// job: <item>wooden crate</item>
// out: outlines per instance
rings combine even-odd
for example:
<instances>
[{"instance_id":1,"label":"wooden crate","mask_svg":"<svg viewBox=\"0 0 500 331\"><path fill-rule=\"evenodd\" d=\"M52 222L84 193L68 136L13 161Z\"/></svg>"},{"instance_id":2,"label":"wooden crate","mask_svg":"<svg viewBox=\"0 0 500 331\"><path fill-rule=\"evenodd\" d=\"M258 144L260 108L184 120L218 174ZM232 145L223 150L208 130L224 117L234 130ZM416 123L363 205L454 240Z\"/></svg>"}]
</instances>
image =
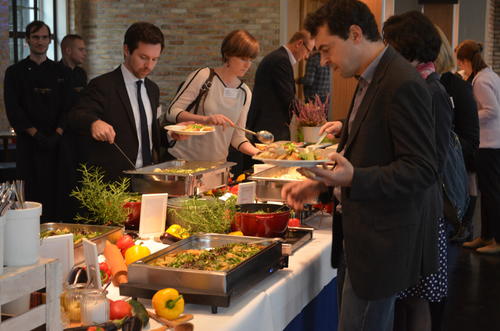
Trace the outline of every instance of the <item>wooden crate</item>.
<instances>
[{"instance_id":1,"label":"wooden crate","mask_svg":"<svg viewBox=\"0 0 500 331\"><path fill-rule=\"evenodd\" d=\"M46 287L46 303L38 306L24 313L8 319L3 322L0 321L0 331L25 330L31 330L46 323L46 331L62 330L60 310L60 295L62 291L62 275L61 264L55 259L41 259L38 263L33 265L20 267L8 267L4 269L4 273L0 277L0 305L7 303L41 289Z\"/></svg>"}]
</instances>

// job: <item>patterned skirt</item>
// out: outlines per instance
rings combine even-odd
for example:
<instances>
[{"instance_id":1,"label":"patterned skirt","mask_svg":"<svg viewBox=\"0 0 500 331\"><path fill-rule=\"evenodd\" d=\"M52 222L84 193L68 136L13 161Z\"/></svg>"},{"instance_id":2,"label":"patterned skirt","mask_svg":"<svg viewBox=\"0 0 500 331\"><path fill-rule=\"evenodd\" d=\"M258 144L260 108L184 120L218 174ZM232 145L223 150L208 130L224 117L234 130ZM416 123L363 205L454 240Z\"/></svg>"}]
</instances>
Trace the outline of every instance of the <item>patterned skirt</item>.
<instances>
[{"instance_id":1,"label":"patterned skirt","mask_svg":"<svg viewBox=\"0 0 500 331\"><path fill-rule=\"evenodd\" d=\"M447 261L447 240L446 221L443 217L438 220L438 246L439 252L438 257L439 263L437 272L421 278L415 286L402 291L397 295L398 299L402 299L410 297L416 297L424 299L430 302L439 302L447 296L448 286Z\"/></svg>"}]
</instances>

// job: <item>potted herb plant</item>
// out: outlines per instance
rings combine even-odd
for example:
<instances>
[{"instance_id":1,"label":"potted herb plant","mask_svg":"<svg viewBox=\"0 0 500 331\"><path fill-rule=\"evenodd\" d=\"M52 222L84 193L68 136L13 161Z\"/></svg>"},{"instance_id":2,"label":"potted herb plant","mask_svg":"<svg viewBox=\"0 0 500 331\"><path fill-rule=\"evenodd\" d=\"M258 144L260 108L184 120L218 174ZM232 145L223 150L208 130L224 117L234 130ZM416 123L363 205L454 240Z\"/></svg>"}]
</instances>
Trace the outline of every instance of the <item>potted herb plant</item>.
<instances>
[{"instance_id":1,"label":"potted herb plant","mask_svg":"<svg viewBox=\"0 0 500 331\"><path fill-rule=\"evenodd\" d=\"M125 178L109 183L104 181L104 173L100 168L92 166L80 165L81 178L80 185L73 190L70 195L78 200L82 206L86 211L85 215L77 214L74 221L103 225L114 225L123 226L128 219L134 214L135 208L126 204L133 200L134 195L128 192L130 184L130 178Z\"/></svg>"},{"instance_id":2,"label":"potted herb plant","mask_svg":"<svg viewBox=\"0 0 500 331\"><path fill-rule=\"evenodd\" d=\"M294 100L293 106L293 110L296 115L299 127L302 131L304 142L316 142L319 137L319 131L322 125L326 123L327 119L327 106L329 103L329 97L326 98L325 102L322 102L319 96L317 94L314 99L307 102L297 99Z\"/></svg>"}]
</instances>

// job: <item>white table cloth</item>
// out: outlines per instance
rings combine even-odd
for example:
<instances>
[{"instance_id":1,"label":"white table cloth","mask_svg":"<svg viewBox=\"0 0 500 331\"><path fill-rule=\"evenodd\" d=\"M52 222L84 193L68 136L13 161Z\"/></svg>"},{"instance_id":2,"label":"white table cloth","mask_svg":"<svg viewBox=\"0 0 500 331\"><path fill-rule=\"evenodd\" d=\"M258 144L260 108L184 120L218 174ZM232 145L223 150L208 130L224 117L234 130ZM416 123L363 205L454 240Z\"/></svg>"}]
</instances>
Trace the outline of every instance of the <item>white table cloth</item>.
<instances>
[{"instance_id":1,"label":"white table cloth","mask_svg":"<svg viewBox=\"0 0 500 331\"><path fill-rule=\"evenodd\" d=\"M186 304L185 313L193 314L194 318L191 322L196 330L232 330L239 331L270 330L281 331L294 319L309 302L315 298L323 288L336 277L336 270L331 268L330 260L331 252L331 215L324 215L315 218L308 223L319 229L314 231L313 239L289 257L289 267L275 272L260 282L252 289L237 297L231 299L230 308L218 307L218 314L212 314L209 306ZM109 290L109 297L113 299L119 299L118 289L111 286ZM150 318L149 330L162 326ZM150 248L155 251L162 247L154 244ZM149 309L151 300L142 300ZM146 241L145 245L150 246Z\"/></svg>"}]
</instances>

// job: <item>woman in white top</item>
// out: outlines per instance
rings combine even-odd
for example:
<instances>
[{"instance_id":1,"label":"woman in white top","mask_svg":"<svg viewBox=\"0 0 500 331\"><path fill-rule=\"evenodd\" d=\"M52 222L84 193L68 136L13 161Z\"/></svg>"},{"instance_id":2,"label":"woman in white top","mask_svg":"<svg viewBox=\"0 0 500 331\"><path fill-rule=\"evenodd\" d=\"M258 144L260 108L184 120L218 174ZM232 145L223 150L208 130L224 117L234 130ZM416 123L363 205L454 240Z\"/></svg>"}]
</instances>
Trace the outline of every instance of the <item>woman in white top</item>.
<instances>
[{"instance_id":1,"label":"woman in white top","mask_svg":"<svg viewBox=\"0 0 500 331\"><path fill-rule=\"evenodd\" d=\"M500 253L500 77L485 63L481 54L483 49L482 45L472 40L465 40L456 49L457 61L459 68L464 70L465 79L472 80L473 92L477 104L480 128L480 143L477 158L477 171L479 187L481 194L481 236L469 242L463 243L465 247L473 248L480 253Z\"/></svg>"},{"instance_id":2,"label":"woman in white top","mask_svg":"<svg viewBox=\"0 0 500 331\"><path fill-rule=\"evenodd\" d=\"M215 73L205 99L201 101L197 113L193 113L194 109L187 110L200 93L200 89L210 76L210 67L199 69L189 75L170 105L166 115L168 121L176 123L189 121L216 126L215 132L200 136L194 136L187 140L177 142L168 152L177 159L208 161L226 161L230 145L241 152L250 155L255 155L259 151L248 140L243 131L234 129L232 125L245 127L247 115L252 96L249 87L239 79L248 71L259 50L259 44L256 39L245 30L235 30L228 34L224 39L221 46L223 64L213 69Z\"/></svg>"}]
</instances>

